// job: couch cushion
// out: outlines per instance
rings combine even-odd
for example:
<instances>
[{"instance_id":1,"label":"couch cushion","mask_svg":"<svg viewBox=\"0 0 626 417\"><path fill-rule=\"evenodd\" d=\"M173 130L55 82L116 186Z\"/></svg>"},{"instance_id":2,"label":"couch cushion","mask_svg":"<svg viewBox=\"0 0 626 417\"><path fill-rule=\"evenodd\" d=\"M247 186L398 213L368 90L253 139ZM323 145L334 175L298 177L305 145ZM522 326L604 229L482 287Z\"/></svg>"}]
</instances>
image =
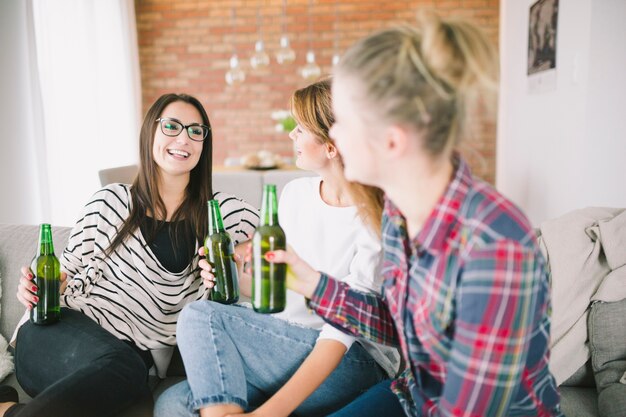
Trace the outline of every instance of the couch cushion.
<instances>
[{"instance_id":1,"label":"couch cushion","mask_svg":"<svg viewBox=\"0 0 626 417\"><path fill-rule=\"evenodd\" d=\"M2 292L0 322L0 332L9 340L18 322L25 310L23 305L17 300L16 295L20 274L20 267L29 265L36 253L39 227L38 225L20 225L0 224L0 272ZM53 240L56 254L59 258L67 243L70 227L53 227Z\"/></svg>"},{"instance_id":2,"label":"couch cushion","mask_svg":"<svg viewBox=\"0 0 626 417\"><path fill-rule=\"evenodd\" d=\"M588 323L591 358L598 394L598 407L600 415L608 417L623 417L626 410L626 385L619 382L626 371L626 299L616 302L597 302L592 305Z\"/></svg>"},{"instance_id":3,"label":"couch cushion","mask_svg":"<svg viewBox=\"0 0 626 417\"><path fill-rule=\"evenodd\" d=\"M262 187L263 183L262 174L256 171L246 171L218 172L214 171L212 180L213 192L219 191L234 195L238 198L242 199L255 207L260 207L262 192Z\"/></svg>"},{"instance_id":4,"label":"couch cushion","mask_svg":"<svg viewBox=\"0 0 626 417\"><path fill-rule=\"evenodd\" d=\"M563 414L567 417L598 417L597 396L595 388L566 387L562 386L558 388L561 396L561 407Z\"/></svg>"}]
</instances>

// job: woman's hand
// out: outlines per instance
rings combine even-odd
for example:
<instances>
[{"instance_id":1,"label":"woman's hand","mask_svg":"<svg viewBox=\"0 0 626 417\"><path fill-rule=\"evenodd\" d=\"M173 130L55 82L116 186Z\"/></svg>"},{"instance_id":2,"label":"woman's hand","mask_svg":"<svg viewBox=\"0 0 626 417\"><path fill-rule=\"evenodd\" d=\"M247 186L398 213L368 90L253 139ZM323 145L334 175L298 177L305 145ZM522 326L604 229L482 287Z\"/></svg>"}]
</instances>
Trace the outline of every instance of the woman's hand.
<instances>
[{"instance_id":1,"label":"woman's hand","mask_svg":"<svg viewBox=\"0 0 626 417\"><path fill-rule=\"evenodd\" d=\"M247 241L236 246L234 258L238 268L239 284L239 289L241 294L247 297L251 297L251 284L252 280L250 263L251 255L251 242Z\"/></svg>"},{"instance_id":2,"label":"woman's hand","mask_svg":"<svg viewBox=\"0 0 626 417\"><path fill-rule=\"evenodd\" d=\"M205 247L201 245L198 251L200 258L198 265L201 269L200 274L204 284L206 288L211 289L215 284L215 277L213 273L214 269L213 268L206 259L205 254Z\"/></svg>"},{"instance_id":3,"label":"woman's hand","mask_svg":"<svg viewBox=\"0 0 626 417\"><path fill-rule=\"evenodd\" d=\"M249 271L244 271L244 257L241 253L246 253L251 245L243 243L237 246L233 256L238 270L240 292L245 296L250 296L251 290L251 279ZM202 245L198 251L200 258L198 265L201 269L200 275L206 288L210 289L215 286L215 281L214 270L206 259L205 249Z\"/></svg>"},{"instance_id":4,"label":"woman's hand","mask_svg":"<svg viewBox=\"0 0 626 417\"><path fill-rule=\"evenodd\" d=\"M315 270L298 256L289 246L287 251L279 250L266 253L265 258L268 262L279 263L285 263L288 265L287 274L287 287L296 292L310 299L318 284L322 274Z\"/></svg>"},{"instance_id":5,"label":"woman's hand","mask_svg":"<svg viewBox=\"0 0 626 417\"><path fill-rule=\"evenodd\" d=\"M25 266L20 269L21 274L16 295L19 301L29 310L40 300L36 297L37 287L33 282L34 276L29 267ZM67 286L67 274L61 270L60 277L60 293L62 294Z\"/></svg>"}]
</instances>

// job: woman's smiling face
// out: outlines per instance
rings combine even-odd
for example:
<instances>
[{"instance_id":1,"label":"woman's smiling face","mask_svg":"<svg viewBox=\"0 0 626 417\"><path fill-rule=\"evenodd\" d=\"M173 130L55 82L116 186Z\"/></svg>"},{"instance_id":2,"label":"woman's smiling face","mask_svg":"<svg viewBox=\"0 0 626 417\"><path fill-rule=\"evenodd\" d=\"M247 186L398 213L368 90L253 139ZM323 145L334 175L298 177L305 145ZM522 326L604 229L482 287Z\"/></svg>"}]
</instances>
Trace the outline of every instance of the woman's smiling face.
<instances>
[{"instance_id":1,"label":"woman's smiling face","mask_svg":"<svg viewBox=\"0 0 626 417\"><path fill-rule=\"evenodd\" d=\"M168 136L164 134L160 125L155 131L153 147L153 157L162 175L169 175L173 176L184 175L188 175L197 164L202 153L203 146L203 142L194 141L189 138L187 130L183 129L177 136ZM159 118L168 118L175 119L186 126L193 124L204 124L201 115L193 105L180 101L176 101L166 106Z\"/></svg>"}]
</instances>

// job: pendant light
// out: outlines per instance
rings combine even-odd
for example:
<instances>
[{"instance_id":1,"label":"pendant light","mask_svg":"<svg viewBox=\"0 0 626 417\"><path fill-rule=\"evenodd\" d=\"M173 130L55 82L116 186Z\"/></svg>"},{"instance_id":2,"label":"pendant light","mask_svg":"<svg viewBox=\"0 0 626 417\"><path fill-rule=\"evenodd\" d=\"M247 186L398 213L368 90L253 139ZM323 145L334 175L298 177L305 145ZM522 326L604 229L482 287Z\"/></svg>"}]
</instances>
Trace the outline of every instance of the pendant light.
<instances>
[{"instance_id":1,"label":"pendant light","mask_svg":"<svg viewBox=\"0 0 626 417\"><path fill-rule=\"evenodd\" d=\"M245 80L245 73L240 66L239 60L236 51L235 41L233 39L233 53L229 61L229 69L225 75L225 80L227 84L232 86L242 84ZM231 9L231 21L232 33L235 34L235 11L234 6Z\"/></svg>"},{"instance_id":2,"label":"pendant light","mask_svg":"<svg viewBox=\"0 0 626 417\"><path fill-rule=\"evenodd\" d=\"M321 73L321 69L317 64L315 58L315 54L312 48L312 40L311 17L312 0L309 0L308 21L308 25L309 47L308 51L306 55L306 63L300 70L300 74L304 79L309 80L315 80L320 77Z\"/></svg>"},{"instance_id":3,"label":"pendant light","mask_svg":"<svg viewBox=\"0 0 626 417\"><path fill-rule=\"evenodd\" d=\"M338 51L338 2L335 3L335 8L334 13L335 11L334 33L333 46L334 52L332 58L332 65L333 67L337 65L339 63L340 59L340 55Z\"/></svg>"},{"instance_id":4,"label":"pendant light","mask_svg":"<svg viewBox=\"0 0 626 417\"><path fill-rule=\"evenodd\" d=\"M282 35L280 39L280 47L277 51L275 56L276 60L279 65L289 64L295 61L295 52L290 46L289 39L287 35L285 30L286 12L286 4L287 0L283 0L282 27Z\"/></svg>"},{"instance_id":5,"label":"pendant light","mask_svg":"<svg viewBox=\"0 0 626 417\"><path fill-rule=\"evenodd\" d=\"M257 12L258 38L255 44L255 51L250 59L250 63L253 69L259 69L266 68L269 64L270 60L268 55L265 51L263 39L262 34L262 30L263 22L261 14L261 6L257 4Z\"/></svg>"}]
</instances>

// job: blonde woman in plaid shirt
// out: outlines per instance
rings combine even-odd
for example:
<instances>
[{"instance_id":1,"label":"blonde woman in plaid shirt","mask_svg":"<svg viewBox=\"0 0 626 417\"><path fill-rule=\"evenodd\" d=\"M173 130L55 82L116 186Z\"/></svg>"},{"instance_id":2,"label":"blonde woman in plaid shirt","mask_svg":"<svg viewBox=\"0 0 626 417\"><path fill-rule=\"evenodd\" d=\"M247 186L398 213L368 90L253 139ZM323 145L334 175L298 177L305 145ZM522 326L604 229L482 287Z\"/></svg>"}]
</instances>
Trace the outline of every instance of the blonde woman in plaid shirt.
<instances>
[{"instance_id":1,"label":"blonde woman in plaid shirt","mask_svg":"<svg viewBox=\"0 0 626 417\"><path fill-rule=\"evenodd\" d=\"M417 28L403 27L381 31L354 44L341 59L333 83L333 108L336 121L330 132L344 158L347 179L381 187L387 196L383 217L384 281L382 298L357 292L323 273L312 270L291 251L267 254L274 262L287 262L298 277L288 284L294 290L312 299L310 304L319 315L348 332L400 347L407 366L398 379L382 382L332 416L561 416L555 381L548 369L549 348L549 289L545 265L534 238L531 226L519 209L489 185L474 178L455 148L463 135L466 102L473 92L496 91L497 56L486 37L472 24L429 16Z\"/></svg>"}]
</instances>

